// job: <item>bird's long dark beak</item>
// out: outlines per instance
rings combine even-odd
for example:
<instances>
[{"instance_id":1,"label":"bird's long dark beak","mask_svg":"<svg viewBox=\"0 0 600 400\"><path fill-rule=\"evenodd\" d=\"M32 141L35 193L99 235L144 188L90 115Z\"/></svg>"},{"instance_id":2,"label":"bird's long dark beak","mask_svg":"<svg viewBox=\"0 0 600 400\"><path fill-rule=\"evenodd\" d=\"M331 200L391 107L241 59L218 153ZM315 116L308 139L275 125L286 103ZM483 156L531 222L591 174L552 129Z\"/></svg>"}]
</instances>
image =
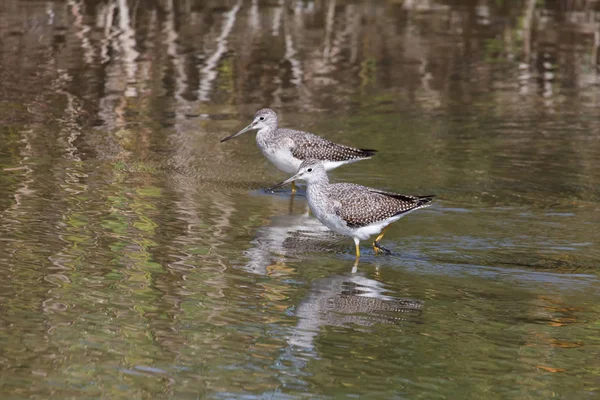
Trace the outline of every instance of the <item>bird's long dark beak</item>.
<instances>
[{"instance_id":1,"label":"bird's long dark beak","mask_svg":"<svg viewBox=\"0 0 600 400\"><path fill-rule=\"evenodd\" d=\"M234 138L250 130L254 129L253 126L254 123L252 123L240 131L227 137L223 138L220 142L224 142Z\"/></svg>"},{"instance_id":2,"label":"bird's long dark beak","mask_svg":"<svg viewBox=\"0 0 600 400\"><path fill-rule=\"evenodd\" d=\"M284 185L292 182L298 179L299 174L296 174L290 178L271 187L267 189L267 190L271 191L276 188L280 187Z\"/></svg>"}]
</instances>

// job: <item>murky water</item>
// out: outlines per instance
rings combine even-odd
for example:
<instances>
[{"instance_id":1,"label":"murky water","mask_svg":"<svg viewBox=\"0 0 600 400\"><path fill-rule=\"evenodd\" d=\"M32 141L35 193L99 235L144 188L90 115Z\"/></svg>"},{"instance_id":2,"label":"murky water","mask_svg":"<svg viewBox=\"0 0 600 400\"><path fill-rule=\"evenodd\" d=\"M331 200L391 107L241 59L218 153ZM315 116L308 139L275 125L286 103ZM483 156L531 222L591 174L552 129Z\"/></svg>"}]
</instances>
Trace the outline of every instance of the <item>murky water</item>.
<instances>
[{"instance_id":1,"label":"murky water","mask_svg":"<svg viewBox=\"0 0 600 400\"><path fill-rule=\"evenodd\" d=\"M600 17L595 1L280 1L230 1L160 0L141 2L122 0L48 1L3 0L0 4L0 381L2 398L341 398L345 397L392 398L588 399L600 396L599 276L600 246L600 137L598 60ZM283 126L313 131L338 142L382 150L375 158L336 170L331 178L412 194L438 194L435 205L397 222L383 240L394 254L377 258L365 242L358 272L353 274L353 241L325 230L307 211L302 192L291 200L289 190L272 196L260 190L287 177L262 158L250 134L222 144L218 140L245 126L255 111L265 105L278 110Z\"/></svg>"}]
</instances>

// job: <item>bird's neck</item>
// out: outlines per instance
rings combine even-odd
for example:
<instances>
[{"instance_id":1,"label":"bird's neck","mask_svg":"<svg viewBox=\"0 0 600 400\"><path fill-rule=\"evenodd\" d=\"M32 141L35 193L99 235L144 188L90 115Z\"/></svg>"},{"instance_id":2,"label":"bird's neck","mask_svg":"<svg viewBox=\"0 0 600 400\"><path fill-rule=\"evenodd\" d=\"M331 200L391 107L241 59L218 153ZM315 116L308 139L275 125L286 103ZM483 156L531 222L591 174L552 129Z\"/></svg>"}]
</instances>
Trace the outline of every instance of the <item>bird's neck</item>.
<instances>
[{"instance_id":1,"label":"bird's neck","mask_svg":"<svg viewBox=\"0 0 600 400\"><path fill-rule=\"evenodd\" d=\"M307 182L307 188L313 187L315 188L329 185L329 181L327 173L323 172L323 173L313 176L311 180Z\"/></svg>"},{"instance_id":2,"label":"bird's neck","mask_svg":"<svg viewBox=\"0 0 600 400\"><path fill-rule=\"evenodd\" d=\"M313 177L307 184L306 194L309 207L315 216L321 221L327 218L327 208L330 203L328 200L328 192L327 188L329 184L329 181L326 173L324 173L317 177Z\"/></svg>"},{"instance_id":3,"label":"bird's neck","mask_svg":"<svg viewBox=\"0 0 600 400\"><path fill-rule=\"evenodd\" d=\"M274 136L277 129L277 127L269 126L271 127L264 127L258 130L257 133L256 139L258 143L265 142L270 139Z\"/></svg>"}]
</instances>

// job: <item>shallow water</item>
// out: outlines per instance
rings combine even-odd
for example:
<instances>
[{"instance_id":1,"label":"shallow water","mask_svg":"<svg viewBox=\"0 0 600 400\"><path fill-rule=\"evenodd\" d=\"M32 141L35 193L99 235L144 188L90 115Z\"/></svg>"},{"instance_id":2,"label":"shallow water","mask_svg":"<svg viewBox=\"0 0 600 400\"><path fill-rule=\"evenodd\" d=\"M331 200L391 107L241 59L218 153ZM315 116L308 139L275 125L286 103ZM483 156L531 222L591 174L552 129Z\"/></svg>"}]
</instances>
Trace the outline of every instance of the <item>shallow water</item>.
<instances>
[{"instance_id":1,"label":"shallow water","mask_svg":"<svg viewBox=\"0 0 600 400\"><path fill-rule=\"evenodd\" d=\"M597 33L600 29L596 2L403 1L289 2L162 0L145 4L123 1L4 1L0 8L0 386L4 398L346 398L598 398L600 357L599 319L600 203L600 142ZM273 196L261 189L286 178L261 156L250 133L223 144L218 140L244 127L259 107L276 108L283 126L312 131L339 142L381 150L374 159L335 170L330 177L410 194L437 194L434 206L412 214L389 229L383 242L394 254L377 257L365 241L358 271L353 273L353 241L330 233L308 213L302 187L293 199L287 187Z\"/></svg>"}]
</instances>

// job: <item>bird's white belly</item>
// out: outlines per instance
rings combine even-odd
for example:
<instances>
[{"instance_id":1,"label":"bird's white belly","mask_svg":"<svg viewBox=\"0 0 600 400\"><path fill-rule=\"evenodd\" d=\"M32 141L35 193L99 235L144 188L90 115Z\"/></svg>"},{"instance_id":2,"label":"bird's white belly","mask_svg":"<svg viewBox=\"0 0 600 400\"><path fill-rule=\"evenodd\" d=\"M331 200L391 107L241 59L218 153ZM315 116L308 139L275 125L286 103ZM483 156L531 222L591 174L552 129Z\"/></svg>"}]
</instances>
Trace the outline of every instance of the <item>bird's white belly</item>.
<instances>
[{"instance_id":1,"label":"bird's white belly","mask_svg":"<svg viewBox=\"0 0 600 400\"><path fill-rule=\"evenodd\" d=\"M397 221L405 216L415 210L411 210L404 213L387 219L382 221L377 222L360 228L354 229L354 233L350 236L356 237L361 240L367 240L370 236L379 234L385 227Z\"/></svg>"},{"instance_id":2,"label":"bird's white belly","mask_svg":"<svg viewBox=\"0 0 600 400\"><path fill-rule=\"evenodd\" d=\"M310 209L317 219L324 225L331 230L342 235L352 236L352 230L347 225L337 214L328 212L326 209L322 207L322 202L323 198L315 197L310 189L307 193L307 198Z\"/></svg>"},{"instance_id":3,"label":"bird's white belly","mask_svg":"<svg viewBox=\"0 0 600 400\"><path fill-rule=\"evenodd\" d=\"M294 158L290 150L286 148L267 148L263 150L264 156L280 170L289 174L295 174L297 171L301 163L301 160Z\"/></svg>"},{"instance_id":4,"label":"bird's white belly","mask_svg":"<svg viewBox=\"0 0 600 400\"><path fill-rule=\"evenodd\" d=\"M388 219L380 222L368 225L363 227L357 228L353 230L352 236L357 238L361 240L367 240L370 236L378 234L388 225L393 222Z\"/></svg>"}]
</instances>

